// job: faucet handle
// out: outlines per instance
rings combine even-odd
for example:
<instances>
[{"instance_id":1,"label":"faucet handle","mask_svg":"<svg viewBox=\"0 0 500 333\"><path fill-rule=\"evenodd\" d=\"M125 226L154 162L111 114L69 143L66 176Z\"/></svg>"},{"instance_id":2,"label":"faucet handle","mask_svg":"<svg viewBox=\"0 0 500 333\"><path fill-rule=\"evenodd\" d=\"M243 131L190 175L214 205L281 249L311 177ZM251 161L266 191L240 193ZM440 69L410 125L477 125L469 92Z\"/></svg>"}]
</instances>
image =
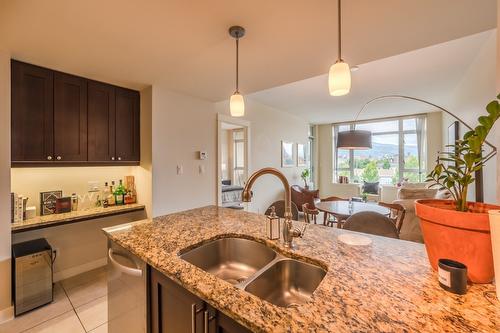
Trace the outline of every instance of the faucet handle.
<instances>
[{"instance_id":1,"label":"faucet handle","mask_svg":"<svg viewBox=\"0 0 500 333\"><path fill-rule=\"evenodd\" d=\"M300 232L300 236L298 237L303 238L304 235L307 228L307 223L304 223L304 225L301 231Z\"/></svg>"}]
</instances>

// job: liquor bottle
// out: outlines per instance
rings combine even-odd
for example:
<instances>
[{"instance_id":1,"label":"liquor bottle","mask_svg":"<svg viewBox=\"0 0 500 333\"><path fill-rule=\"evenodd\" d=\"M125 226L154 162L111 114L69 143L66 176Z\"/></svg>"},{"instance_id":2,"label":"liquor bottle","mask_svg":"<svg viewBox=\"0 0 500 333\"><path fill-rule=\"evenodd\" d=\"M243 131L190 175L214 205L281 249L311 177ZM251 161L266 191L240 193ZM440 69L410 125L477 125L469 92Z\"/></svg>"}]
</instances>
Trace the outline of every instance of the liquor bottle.
<instances>
[{"instance_id":1,"label":"liquor bottle","mask_svg":"<svg viewBox=\"0 0 500 333\"><path fill-rule=\"evenodd\" d=\"M109 193L110 195L109 190L108 183L106 182L105 181L104 186L102 189L102 204L103 208L107 208L109 204L108 201Z\"/></svg>"},{"instance_id":2,"label":"liquor bottle","mask_svg":"<svg viewBox=\"0 0 500 333\"><path fill-rule=\"evenodd\" d=\"M109 189L108 202L108 206L114 206L116 203L114 193L114 187L115 183L116 182L112 181L110 186Z\"/></svg>"},{"instance_id":3,"label":"liquor bottle","mask_svg":"<svg viewBox=\"0 0 500 333\"><path fill-rule=\"evenodd\" d=\"M119 184L116 189L114 193L115 199L115 204L118 205L123 205L124 203L124 197L126 193L126 191L124 187L121 178L119 181Z\"/></svg>"}]
</instances>

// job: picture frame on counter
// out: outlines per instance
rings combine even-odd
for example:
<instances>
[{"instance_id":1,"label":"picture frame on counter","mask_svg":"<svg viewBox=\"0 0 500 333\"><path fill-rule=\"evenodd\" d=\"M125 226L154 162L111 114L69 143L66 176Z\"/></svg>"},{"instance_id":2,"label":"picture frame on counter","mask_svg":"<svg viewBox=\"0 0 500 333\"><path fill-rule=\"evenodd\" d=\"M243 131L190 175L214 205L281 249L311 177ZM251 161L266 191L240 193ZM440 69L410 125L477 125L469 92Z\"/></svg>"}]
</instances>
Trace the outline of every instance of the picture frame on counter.
<instances>
[{"instance_id":1,"label":"picture frame on counter","mask_svg":"<svg viewBox=\"0 0 500 333\"><path fill-rule=\"evenodd\" d=\"M295 160L294 143L285 141L281 141L281 165L283 168L290 167L294 167L295 165Z\"/></svg>"},{"instance_id":2,"label":"picture frame on counter","mask_svg":"<svg viewBox=\"0 0 500 333\"><path fill-rule=\"evenodd\" d=\"M55 214L56 210L56 205L57 199L58 199L62 197L62 191L60 190L56 190L58 191L54 191L40 192L40 215L48 215Z\"/></svg>"}]
</instances>

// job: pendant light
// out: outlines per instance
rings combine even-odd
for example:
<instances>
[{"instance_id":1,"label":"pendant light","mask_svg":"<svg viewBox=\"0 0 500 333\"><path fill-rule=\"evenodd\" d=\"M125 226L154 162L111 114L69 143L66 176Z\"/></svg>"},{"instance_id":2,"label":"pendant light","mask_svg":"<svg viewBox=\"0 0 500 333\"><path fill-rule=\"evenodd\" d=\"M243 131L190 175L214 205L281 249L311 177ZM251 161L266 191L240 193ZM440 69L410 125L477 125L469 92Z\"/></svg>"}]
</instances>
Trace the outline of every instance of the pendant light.
<instances>
[{"instance_id":1,"label":"pendant light","mask_svg":"<svg viewBox=\"0 0 500 333\"><path fill-rule=\"evenodd\" d=\"M238 26L233 26L229 28L229 34L235 39L236 43L236 89L234 93L230 99L230 110L231 116L236 117L240 117L244 116L245 112L244 98L239 91L239 39L245 35L245 28Z\"/></svg>"},{"instance_id":2,"label":"pendant light","mask_svg":"<svg viewBox=\"0 0 500 333\"><path fill-rule=\"evenodd\" d=\"M335 64L331 66L329 73L328 84L329 82L329 91L331 96L342 96L347 94L350 92L351 84L351 74L350 69L348 64L342 60L341 51L341 0L338 0L338 58Z\"/></svg>"}]
</instances>

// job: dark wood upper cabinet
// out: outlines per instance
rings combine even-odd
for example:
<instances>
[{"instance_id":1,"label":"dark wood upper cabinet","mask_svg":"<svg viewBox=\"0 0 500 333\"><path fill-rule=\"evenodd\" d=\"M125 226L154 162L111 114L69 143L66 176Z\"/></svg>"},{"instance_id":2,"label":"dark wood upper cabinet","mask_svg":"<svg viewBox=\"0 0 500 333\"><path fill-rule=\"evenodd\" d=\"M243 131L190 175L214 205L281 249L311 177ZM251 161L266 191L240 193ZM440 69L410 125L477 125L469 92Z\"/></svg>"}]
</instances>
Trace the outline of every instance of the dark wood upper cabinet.
<instances>
[{"instance_id":1,"label":"dark wood upper cabinet","mask_svg":"<svg viewBox=\"0 0 500 333\"><path fill-rule=\"evenodd\" d=\"M89 81L88 86L88 134L87 138L88 142L88 160L96 162L113 161L115 158L115 87L98 82Z\"/></svg>"},{"instance_id":2,"label":"dark wood upper cabinet","mask_svg":"<svg viewBox=\"0 0 500 333\"><path fill-rule=\"evenodd\" d=\"M21 62L12 59L11 65L12 109L11 125L12 133L12 166L73 165L138 165L140 161L140 97L139 92L63 73Z\"/></svg>"},{"instance_id":3,"label":"dark wood upper cabinet","mask_svg":"<svg viewBox=\"0 0 500 333\"><path fill-rule=\"evenodd\" d=\"M11 157L12 161L46 162L53 160L53 92L54 76L53 71L39 67L22 63L13 60L11 64L12 82L11 96L12 110L13 110L11 119L12 129L12 136Z\"/></svg>"},{"instance_id":4,"label":"dark wood upper cabinet","mask_svg":"<svg viewBox=\"0 0 500 333\"><path fill-rule=\"evenodd\" d=\"M57 161L87 161L87 81L82 78L66 74L56 72L54 76L54 155Z\"/></svg>"},{"instance_id":5,"label":"dark wood upper cabinet","mask_svg":"<svg viewBox=\"0 0 500 333\"><path fill-rule=\"evenodd\" d=\"M121 88L116 88L115 123L116 124L115 137L116 142L115 149L116 158L120 161L140 161L140 139L139 135L140 121L140 97L139 92Z\"/></svg>"}]
</instances>

